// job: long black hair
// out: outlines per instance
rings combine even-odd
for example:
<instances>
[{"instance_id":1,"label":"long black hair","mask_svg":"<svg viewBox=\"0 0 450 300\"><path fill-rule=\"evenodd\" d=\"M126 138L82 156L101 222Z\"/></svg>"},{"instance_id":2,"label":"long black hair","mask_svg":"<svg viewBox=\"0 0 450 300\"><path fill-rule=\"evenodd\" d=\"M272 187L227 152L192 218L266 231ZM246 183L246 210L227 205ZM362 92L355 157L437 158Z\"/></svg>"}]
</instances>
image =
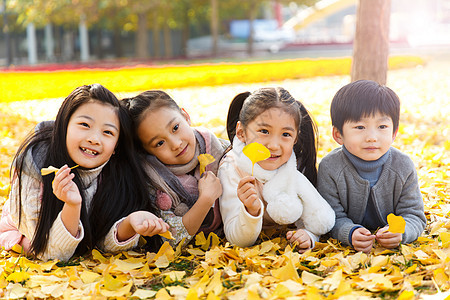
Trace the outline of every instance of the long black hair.
<instances>
[{"instance_id":1,"label":"long black hair","mask_svg":"<svg viewBox=\"0 0 450 300\"><path fill-rule=\"evenodd\" d=\"M297 159L297 169L305 175L315 187L317 182L317 169L316 165L317 155L317 127L313 119L310 114L302 103L294 99L288 91L283 88L279 87L277 88L262 88L257 90L252 93L248 92L241 93L235 96L230 105L227 117L227 133L231 143L235 135L237 122L240 121L244 128L259 115L265 111L272 108L279 108L289 114L293 117L298 130L297 140L293 149Z\"/></svg>"},{"instance_id":2,"label":"long black hair","mask_svg":"<svg viewBox=\"0 0 450 300\"><path fill-rule=\"evenodd\" d=\"M101 85L94 84L77 87L63 102L59 110L54 123L50 123L31 133L21 145L14 158L14 176L18 176L19 192L19 216L21 216L22 198L22 174L25 170L25 157L28 152L38 149L45 149L45 155L39 168L50 166L74 165L73 161L69 155L66 144L67 129L70 117L83 104L94 101L115 107L120 124L120 132L115 152L100 173L97 189L93 197L89 211L87 211L84 187L77 169L71 170L75 175L73 181L77 185L82 197L81 219L85 234L75 253L81 255L99 244L115 222L137 210L147 210L158 215L158 211L155 207L151 182L140 164L140 156L136 153L133 142L132 124L127 112L121 105L114 94ZM53 194L52 184L53 176L42 176L43 192L36 230L31 243L31 253L37 256L45 251L50 230L55 219L65 204Z\"/></svg>"}]
</instances>

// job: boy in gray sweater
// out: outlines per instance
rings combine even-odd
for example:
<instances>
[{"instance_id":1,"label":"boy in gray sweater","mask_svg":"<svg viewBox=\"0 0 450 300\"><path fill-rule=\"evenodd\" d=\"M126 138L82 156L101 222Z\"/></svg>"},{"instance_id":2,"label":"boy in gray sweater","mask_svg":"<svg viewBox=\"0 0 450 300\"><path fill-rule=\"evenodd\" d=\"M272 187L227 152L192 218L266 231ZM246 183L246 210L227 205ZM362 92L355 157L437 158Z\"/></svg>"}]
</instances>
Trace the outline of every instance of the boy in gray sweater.
<instances>
[{"instance_id":1,"label":"boy in gray sweater","mask_svg":"<svg viewBox=\"0 0 450 300\"><path fill-rule=\"evenodd\" d=\"M336 222L331 232L332 236L344 244L353 246L356 251L370 252L375 240L385 248L395 248L401 243L410 243L416 240L424 230L426 223L423 201L419 188L417 174L412 160L406 155L391 146L398 131L400 108L399 98L390 88L368 80L360 80L342 87L333 98L330 109L333 128L333 139L343 147L335 149L322 159L319 165L318 176L318 190L336 212ZM387 216L390 212L402 217L407 221L404 234L388 232Z\"/></svg>"}]
</instances>

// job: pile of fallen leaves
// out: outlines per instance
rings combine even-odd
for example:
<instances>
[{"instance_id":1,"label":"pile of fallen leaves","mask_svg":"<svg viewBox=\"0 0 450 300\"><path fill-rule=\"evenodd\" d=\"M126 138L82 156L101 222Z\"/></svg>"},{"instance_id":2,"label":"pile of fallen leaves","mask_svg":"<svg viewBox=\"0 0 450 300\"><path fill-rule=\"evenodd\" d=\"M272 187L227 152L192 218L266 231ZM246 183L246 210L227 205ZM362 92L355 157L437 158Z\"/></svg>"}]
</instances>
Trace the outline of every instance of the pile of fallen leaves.
<instances>
[{"instance_id":1,"label":"pile of fallen leaves","mask_svg":"<svg viewBox=\"0 0 450 300\"><path fill-rule=\"evenodd\" d=\"M132 251L111 255L94 250L88 257L75 258L69 262L30 260L15 252L0 251L0 298L57 298L72 299L96 297L101 298L212 299L360 299L372 298L387 299L444 299L450 295L450 124L450 69L448 63L439 62L419 68L390 71L387 84L399 94L402 102L400 128L394 146L408 154L416 164L428 222L425 232L416 242L389 251L376 245L369 255L339 245L334 239L323 237L313 250L300 254L281 237L263 237L260 244L247 248L236 247L213 236L198 235L186 249L174 248L165 243L157 254ZM338 145L332 141L329 113L329 104L334 93L350 79L346 76L338 76L256 84L176 89L166 90L190 113L193 123L211 128L218 136L226 137L224 126L229 102L237 93L265 86L283 86L310 109L318 124L320 134L319 159ZM10 161L21 140L37 121L54 118L62 99L49 99L37 101L14 102L0 105L0 202L5 202L9 186L8 171Z\"/></svg>"}]
</instances>

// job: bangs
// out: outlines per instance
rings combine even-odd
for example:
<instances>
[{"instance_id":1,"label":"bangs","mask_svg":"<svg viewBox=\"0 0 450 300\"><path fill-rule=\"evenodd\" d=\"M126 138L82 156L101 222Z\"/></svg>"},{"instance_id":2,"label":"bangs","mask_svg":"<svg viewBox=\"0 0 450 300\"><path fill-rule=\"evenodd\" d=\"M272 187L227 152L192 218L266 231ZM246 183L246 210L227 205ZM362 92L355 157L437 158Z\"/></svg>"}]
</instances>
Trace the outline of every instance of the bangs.
<instances>
[{"instance_id":1,"label":"bangs","mask_svg":"<svg viewBox=\"0 0 450 300\"><path fill-rule=\"evenodd\" d=\"M343 123L350 121L355 123L365 117L371 117L378 113L388 116L392 119L394 127L394 131L398 128L400 109L400 102L398 96L389 88L372 81L366 80L361 80L349 84L340 89L333 98L330 109L332 121L332 125L342 132Z\"/></svg>"}]
</instances>

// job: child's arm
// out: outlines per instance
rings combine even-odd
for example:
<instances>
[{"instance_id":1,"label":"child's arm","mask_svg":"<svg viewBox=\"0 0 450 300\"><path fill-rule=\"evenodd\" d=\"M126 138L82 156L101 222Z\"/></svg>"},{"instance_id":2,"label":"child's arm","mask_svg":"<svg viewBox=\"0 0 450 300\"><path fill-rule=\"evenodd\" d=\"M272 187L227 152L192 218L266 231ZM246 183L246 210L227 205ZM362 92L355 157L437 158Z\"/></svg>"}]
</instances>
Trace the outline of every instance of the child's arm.
<instances>
[{"instance_id":1,"label":"child's arm","mask_svg":"<svg viewBox=\"0 0 450 300\"><path fill-rule=\"evenodd\" d=\"M426 225L426 220L422 196L419 187L418 179L414 164L408 157L408 162L403 162L404 167L409 163L409 169L411 170L404 183L397 203L394 203L395 215L401 216L405 219L406 223L405 231L402 236L401 243L410 243L416 240L422 233Z\"/></svg>"},{"instance_id":2,"label":"child's arm","mask_svg":"<svg viewBox=\"0 0 450 300\"><path fill-rule=\"evenodd\" d=\"M138 243L140 235L152 236L167 231L169 227L167 224L153 214L147 211L136 211L121 219L115 222L102 241L100 241L100 247L103 251L110 252L126 251L136 246Z\"/></svg>"},{"instance_id":3,"label":"child's arm","mask_svg":"<svg viewBox=\"0 0 450 300\"><path fill-rule=\"evenodd\" d=\"M17 177L12 183L9 202L10 206L10 214L12 222L16 228L19 228L19 232L24 235L23 240L31 241L36 231L37 221L41 207L42 183L40 179L40 173L31 171L22 173L22 216L19 227L19 214L18 197L19 191ZM74 236L66 227L62 219L62 210L56 218L51 227L49 233L49 237L46 250L38 256L41 260L56 259L66 261L71 258L79 243L84 238L84 233L81 221L77 225L78 236Z\"/></svg>"},{"instance_id":4,"label":"child's arm","mask_svg":"<svg viewBox=\"0 0 450 300\"><path fill-rule=\"evenodd\" d=\"M196 202L187 213L183 216L182 220L185 227L189 234L192 235L196 234L204 220L204 219L214 203L216 199L220 197L222 193L222 186L218 178L211 171L207 171L200 179L198 183L199 196Z\"/></svg>"},{"instance_id":5,"label":"child's arm","mask_svg":"<svg viewBox=\"0 0 450 300\"><path fill-rule=\"evenodd\" d=\"M236 245L243 247L252 246L257 239L262 228L264 208L261 202L261 208L258 216L252 216L245 208L245 207L237 195L238 186L240 181L240 177L237 173L233 164L228 161L230 157L225 157L224 161L219 168L218 175L221 181L223 189L223 193L219 200L221 214L224 226L224 229L227 240ZM259 198L258 201L262 202Z\"/></svg>"}]
</instances>

